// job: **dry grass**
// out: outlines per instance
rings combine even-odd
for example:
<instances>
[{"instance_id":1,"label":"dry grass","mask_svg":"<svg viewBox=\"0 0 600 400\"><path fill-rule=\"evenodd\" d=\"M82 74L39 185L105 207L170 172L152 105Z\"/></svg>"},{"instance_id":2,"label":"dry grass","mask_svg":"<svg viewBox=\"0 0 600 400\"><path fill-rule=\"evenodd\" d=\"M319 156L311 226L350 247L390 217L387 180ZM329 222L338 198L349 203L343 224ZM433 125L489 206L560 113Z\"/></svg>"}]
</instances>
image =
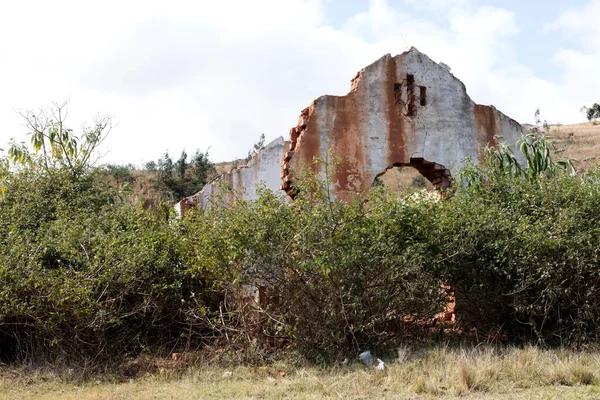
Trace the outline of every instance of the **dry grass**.
<instances>
[{"instance_id":1,"label":"dry grass","mask_svg":"<svg viewBox=\"0 0 600 400\"><path fill-rule=\"evenodd\" d=\"M562 125L555 125L551 126L549 134L554 144L559 150L559 157L572 157L580 162L577 166L580 171L588 169L589 167L597 165L600 160L600 125L595 125L591 123L580 123L582 124Z\"/></svg>"},{"instance_id":2,"label":"dry grass","mask_svg":"<svg viewBox=\"0 0 600 400\"><path fill-rule=\"evenodd\" d=\"M314 367L294 368L288 364L277 364L266 367L233 367L231 377L223 379L224 367L193 367L182 373L168 370L145 374L140 378L125 383L107 382L93 380L78 384L72 382L68 375L58 376L47 373L34 373L4 369L0 374L0 399L210 399L215 398L270 399L293 398L297 399L420 398L453 398L464 397L478 399L563 399L600 398L598 382L600 355L593 352L576 352L562 349L545 351L530 346L526 349L481 347L466 349L451 349L443 347L435 349L413 350L404 347L399 353L402 359L388 360L386 371L378 372L358 364L343 367L319 368Z\"/></svg>"},{"instance_id":3,"label":"dry grass","mask_svg":"<svg viewBox=\"0 0 600 400\"><path fill-rule=\"evenodd\" d=\"M398 168L394 167L386 171L380 178L383 182L385 186L389 188L394 192L400 192L404 188L409 187L413 181L414 177L421 175L418 170L412 167L406 167ZM426 180L426 190L433 190L433 186L430 182Z\"/></svg>"}]
</instances>

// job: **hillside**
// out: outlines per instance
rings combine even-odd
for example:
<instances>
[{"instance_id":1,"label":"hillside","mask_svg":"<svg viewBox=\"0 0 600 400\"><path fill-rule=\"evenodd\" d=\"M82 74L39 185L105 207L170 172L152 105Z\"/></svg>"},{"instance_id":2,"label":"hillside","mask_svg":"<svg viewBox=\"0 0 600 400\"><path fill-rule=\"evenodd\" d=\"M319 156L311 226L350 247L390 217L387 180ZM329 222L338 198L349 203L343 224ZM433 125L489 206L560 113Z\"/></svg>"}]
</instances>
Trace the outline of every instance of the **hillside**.
<instances>
[{"instance_id":1,"label":"hillside","mask_svg":"<svg viewBox=\"0 0 600 400\"><path fill-rule=\"evenodd\" d=\"M579 161L578 168L581 171L585 170L592 166L597 165L600 158L600 124L595 125L590 123L579 123L581 124L563 125L554 125L550 127L549 135L552 139L551 141L559 151L559 156L564 157L570 157Z\"/></svg>"},{"instance_id":2,"label":"hillside","mask_svg":"<svg viewBox=\"0 0 600 400\"><path fill-rule=\"evenodd\" d=\"M222 174L230 171L230 170L239 166L245 165L248 162L244 159L235 159L237 160L220 162L214 164L216 172L215 176L218 176Z\"/></svg>"}]
</instances>

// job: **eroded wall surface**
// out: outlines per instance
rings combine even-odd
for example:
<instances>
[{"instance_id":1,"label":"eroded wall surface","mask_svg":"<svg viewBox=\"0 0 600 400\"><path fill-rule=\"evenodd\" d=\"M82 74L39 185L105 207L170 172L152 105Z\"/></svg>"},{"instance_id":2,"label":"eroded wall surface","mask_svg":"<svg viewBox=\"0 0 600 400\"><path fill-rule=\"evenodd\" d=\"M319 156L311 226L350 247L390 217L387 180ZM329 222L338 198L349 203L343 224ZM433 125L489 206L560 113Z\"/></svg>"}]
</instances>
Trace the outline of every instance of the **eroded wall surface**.
<instances>
[{"instance_id":1,"label":"eroded wall surface","mask_svg":"<svg viewBox=\"0 0 600 400\"><path fill-rule=\"evenodd\" d=\"M332 190L339 196L346 199L370 189L375 178L394 166L413 166L439 189L449 187L451 180L451 172L460 168L467 157L478 163L485 145L496 145L499 139L513 145L522 133L522 126L493 107L474 103L467 94L465 85L451 74L448 66L435 62L414 48L397 56L386 55L359 72L352 82L350 92L344 96L323 95L302 111L297 125L290 132L290 143L278 138L262 149L247 165L228 172L205 186L202 191L181 201L177 207L180 212L197 205L205 208L215 197L228 202L257 199L255 185L262 181L273 191L283 190L293 197L294 171L299 171L304 164L323 169L323 164L314 164L312 159L336 156L340 161L332 178Z\"/></svg>"},{"instance_id":2,"label":"eroded wall surface","mask_svg":"<svg viewBox=\"0 0 600 400\"><path fill-rule=\"evenodd\" d=\"M211 182L205 185L201 191L180 201L176 207L177 211L181 214L191 207L200 206L204 208L214 201L224 201L231 204L234 200L253 200L257 198L256 188L262 181L266 187L279 192L281 183L281 160L289 144L284 141L283 137L279 137L261 149L246 165L238 167L220 176Z\"/></svg>"},{"instance_id":3,"label":"eroded wall surface","mask_svg":"<svg viewBox=\"0 0 600 400\"><path fill-rule=\"evenodd\" d=\"M290 130L290 147L282 162L283 176L282 189L292 193L294 171L298 171L303 164L310 165L314 157L325 158L335 154L340 160L333 178L333 190L342 198L369 190L375 178L394 166L411 166L416 168L438 188L450 186L450 171L460 168L467 157L478 163L482 155L481 149L488 144L495 145L500 138L510 144L514 144L522 132L522 125L490 106L475 104L467 94L464 84L450 73L447 66L437 63L414 48L394 57L386 55L364 69L353 79L350 93L344 96L325 95L317 99L301 113L297 126Z\"/></svg>"}]
</instances>

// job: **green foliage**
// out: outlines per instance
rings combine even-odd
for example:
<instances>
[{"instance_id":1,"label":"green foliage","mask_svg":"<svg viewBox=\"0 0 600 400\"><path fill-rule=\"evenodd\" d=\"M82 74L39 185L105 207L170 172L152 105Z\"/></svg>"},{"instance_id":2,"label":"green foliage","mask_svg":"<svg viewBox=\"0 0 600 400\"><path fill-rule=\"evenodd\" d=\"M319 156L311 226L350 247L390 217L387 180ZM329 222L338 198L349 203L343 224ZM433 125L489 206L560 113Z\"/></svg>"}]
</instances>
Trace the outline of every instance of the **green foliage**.
<instances>
[{"instance_id":1,"label":"green foliage","mask_svg":"<svg viewBox=\"0 0 600 400\"><path fill-rule=\"evenodd\" d=\"M376 177L375 178L372 185L373 188L383 187L384 185L384 183L380 176Z\"/></svg>"},{"instance_id":2,"label":"green foliage","mask_svg":"<svg viewBox=\"0 0 600 400\"><path fill-rule=\"evenodd\" d=\"M60 104L54 103L47 109L42 109L37 112L30 110L21 114L29 131L31 148L27 146L24 142L18 143L12 140L8 150L8 154L11 161L22 165L38 163L49 173L55 165L66 168L75 176L82 174L94 163L93 157L98 147L110 132L112 125L111 117L97 117L94 122L93 127L84 127L81 135L76 135L66 124L66 119L68 114L67 103Z\"/></svg>"},{"instance_id":3,"label":"green foliage","mask_svg":"<svg viewBox=\"0 0 600 400\"><path fill-rule=\"evenodd\" d=\"M521 137L517 144L527 163L527 169L530 179L534 179L541 174L545 174L551 176L557 176L559 172L568 170L571 174L575 174L576 170L574 164L574 160L570 159L566 159L555 162L553 162L551 154L551 146L546 140L546 135L541 135L529 134Z\"/></svg>"},{"instance_id":4,"label":"green foliage","mask_svg":"<svg viewBox=\"0 0 600 400\"><path fill-rule=\"evenodd\" d=\"M501 332L516 340L533 340L554 344L580 343L597 338L597 327L600 322L600 295L596 283L600 275L598 267L598 246L600 213L597 206L600 196L597 171L591 171L586 180L567 174L560 174L550 179L531 180L528 176L515 176L500 174L472 167L464 172L462 182L486 182L482 184L460 185L453 196L443 204L439 217L439 246L444 249L440 255L439 270L456 288L457 314L465 325L479 328L479 332Z\"/></svg>"},{"instance_id":5,"label":"green foliage","mask_svg":"<svg viewBox=\"0 0 600 400\"><path fill-rule=\"evenodd\" d=\"M11 176L10 173L10 161L6 156L0 155L0 201L3 201L6 193L7 188L7 184Z\"/></svg>"},{"instance_id":6,"label":"green foliage","mask_svg":"<svg viewBox=\"0 0 600 400\"><path fill-rule=\"evenodd\" d=\"M151 160L152 161L147 162L144 167L145 167L145 169L149 171L154 172L157 170L157 164L156 162Z\"/></svg>"},{"instance_id":7,"label":"green foliage","mask_svg":"<svg viewBox=\"0 0 600 400\"><path fill-rule=\"evenodd\" d=\"M119 184L126 183L133 183L134 178L131 172L135 170L135 166L131 164L127 165L122 165L108 164L102 167L106 172L109 175Z\"/></svg>"},{"instance_id":8,"label":"green foliage","mask_svg":"<svg viewBox=\"0 0 600 400\"><path fill-rule=\"evenodd\" d=\"M553 161L551 153L553 149L552 145L546 141L546 135L537 133L530 133L523 136L516 142L522 156L526 163L524 167L514 154L512 148L503 143L496 147L485 147L486 164L488 171L502 175L506 174L516 177L527 176L531 181L536 181L540 176L555 177L562 171L567 171L573 175L576 173L575 162L577 161L570 158Z\"/></svg>"},{"instance_id":9,"label":"green foliage","mask_svg":"<svg viewBox=\"0 0 600 400\"><path fill-rule=\"evenodd\" d=\"M425 189L427 186L427 180L423 175L419 174L412 179L410 186L419 189Z\"/></svg>"},{"instance_id":10,"label":"green foliage","mask_svg":"<svg viewBox=\"0 0 600 400\"><path fill-rule=\"evenodd\" d=\"M536 340L546 343L579 343L598 338L595 327L599 324L600 298L596 285L598 274L598 223L600 215L596 206L600 193L597 183L600 176L597 170L588 171L586 177L576 177L572 159L553 162L548 142L543 135L531 133L519 139L519 148L526 165L521 166L509 147L502 145L497 149L487 149L486 161L482 167L467 165L459 178L452 197L442 205L439 221L439 246L444 249L441 256L440 271L456 288L457 312L466 326L474 326L484 332L499 331L519 340Z\"/></svg>"},{"instance_id":11,"label":"green foliage","mask_svg":"<svg viewBox=\"0 0 600 400\"><path fill-rule=\"evenodd\" d=\"M26 115L32 138L31 151L28 145L12 143L7 156L0 159L0 359L85 361L93 364L109 362L145 350L189 346L205 333L198 315L204 315L203 290L208 280L185 279L181 262L179 225L171 223L174 213L169 205L160 206L161 212L144 211L123 198L123 187L132 180L131 166L107 166L93 170L92 154L105 136L106 121L78 137L64 125L64 108L57 106L52 111ZM190 333L190 323L199 329ZM105 179L108 173L115 181Z\"/></svg>"},{"instance_id":12,"label":"green foliage","mask_svg":"<svg viewBox=\"0 0 600 400\"><path fill-rule=\"evenodd\" d=\"M106 362L145 351L157 352L216 345L249 354L270 342L281 339L308 360L327 361L356 356L361 350L389 350L405 340L417 340L427 333L423 321L432 321L444 305L443 283L455 289L457 317L466 333L475 328L480 339L489 334L521 342L534 340L548 344L585 344L599 340L600 312L600 170L591 170L583 177L575 175L571 160L552 160L552 150L544 135L535 132L520 138L517 155L508 147L488 148L485 161L479 166L467 163L444 201L436 201L420 190L394 196L383 187L374 188L365 198L347 202L331 197L331 182L314 175L309 168L295 176L296 197L293 202L262 187L255 201L229 203L215 198L208 209L189 211L178 220L167 202L151 211L125 201L117 181L130 179L130 167L107 166L101 169L84 168L74 175L69 163L29 153L24 164L11 164L8 157L0 158L0 358L99 361ZM197 152L189 162L185 151L175 163L167 154L156 163L159 182L174 196L175 187L193 194L212 167L207 154Z\"/></svg>"},{"instance_id":13,"label":"green foliage","mask_svg":"<svg viewBox=\"0 0 600 400\"><path fill-rule=\"evenodd\" d=\"M596 103L595 103L590 107L589 108L585 106L582 107L581 111L585 113L586 117L590 122L593 120L600 118L600 104Z\"/></svg>"},{"instance_id":14,"label":"green foliage","mask_svg":"<svg viewBox=\"0 0 600 400\"><path fill-rule=\"evenodd\" d=\"M204 308L202 300L203 281L184 276L179 249L180 243L179 226L170 222L173 216L149 212L120 200L118 191L97 173L81 175L77 181L73 180L68 169L64 168L40 175L36 169L22 169L14 173L0 207L0 308L0 355L22 359L110 361L144 350L186 346L193 339L188 324L196 324L195 334L202 335L201 322L193 315L202 315Z\"/></svg>"},{"instance_id":15,"label":"green foliage","mask_svg":"<svg viewBox=\"0 0 600 400\"><path fill-rule=\"evenodd\" d=\"M432 317L441 310L443 295L440 280L431 273L430 265L437 251L428 242L436 203L406 196L399 199L382 189L373 193L367 205L358 199L350 204L336 199L329 199L326 182L319 181L312 175L295 181L300 192L292 204L264 188L258 200L211 207L203 214L190 214L195 244L191 275L201 275L207 270L218 270L225 274L222 283L224 292L237 293L248 287L261 287L262 302L254 307L243 307L244 302L235 302L228 307L230 340L241 347L251 346L247 339L255 336L290 339L301 355L312 360L332 360L344 356L354 357L362 349L391 347L402 340L402 333L417 329L413 322L405 322L406 315Z\"/></svg>"},{"instance_id":16,"label":"green foliage","mask_svg":"<svg viewBox=\"0 0 600 400\"><path fill-rule=\"evenodd\" d=\"M202 189L208 180L209 176L215 172L214 164L209 159L208 152L201 153L198 149L194 154L190 160L188 160L188 155L184 150L178 160L174 162L167 151L156 163L152 161L146 164L146 168L150 171L156 171L156 179L154 182L155 187L161 195L164 200L174 201L195 193Z\"/></svg>"}]
</instances>

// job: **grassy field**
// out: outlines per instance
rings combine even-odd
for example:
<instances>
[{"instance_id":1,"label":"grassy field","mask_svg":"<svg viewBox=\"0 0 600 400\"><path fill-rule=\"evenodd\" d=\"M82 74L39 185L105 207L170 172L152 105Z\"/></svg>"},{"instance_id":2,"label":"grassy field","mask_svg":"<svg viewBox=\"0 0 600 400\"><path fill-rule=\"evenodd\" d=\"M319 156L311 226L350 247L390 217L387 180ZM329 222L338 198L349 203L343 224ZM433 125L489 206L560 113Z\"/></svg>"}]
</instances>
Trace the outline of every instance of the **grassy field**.
<instances>
[{"instance_id":1,"label":"grassy field","mask_svg":"<svg viewBox=\"0 0 600 400\"><path fill-rule=\"evenodd\" d=\"M578 170L584 170L592 166L597 165L600 160L600 125L596 125L589 123L580 123L582 124L562 125L557 125L551 126L549 134L554 144L560 152L559 156L567 157L571 157L579 161Z\"/></svg>"},{"instance_id":2,"label":"grassy field","mask_svg":"<svg viewBox=\"0 0 600 400\"><path fill-rule=\"evenodd\" d=\"M378 399L433 398L514 399L600 399L600 354L593 352L576 352L568 350L542 350L532 347L522 349L481 347L466 349L450 349L442 347L428 350L400 350L396 359L389 359L384 372L355 364L324 369L313 367L295 368L288 364L277 364L266 367L190 367L183 372L160 369L151 373L141 373L139 378L119 382L98 377L79 382L67 373L61 376L36 371L3 369L0 373L0 399L209 399L224 398L247 399L354 399L373 398ZM224 371L232 371L231 377L223 377Z\"/></svg>"}]
</instances>

